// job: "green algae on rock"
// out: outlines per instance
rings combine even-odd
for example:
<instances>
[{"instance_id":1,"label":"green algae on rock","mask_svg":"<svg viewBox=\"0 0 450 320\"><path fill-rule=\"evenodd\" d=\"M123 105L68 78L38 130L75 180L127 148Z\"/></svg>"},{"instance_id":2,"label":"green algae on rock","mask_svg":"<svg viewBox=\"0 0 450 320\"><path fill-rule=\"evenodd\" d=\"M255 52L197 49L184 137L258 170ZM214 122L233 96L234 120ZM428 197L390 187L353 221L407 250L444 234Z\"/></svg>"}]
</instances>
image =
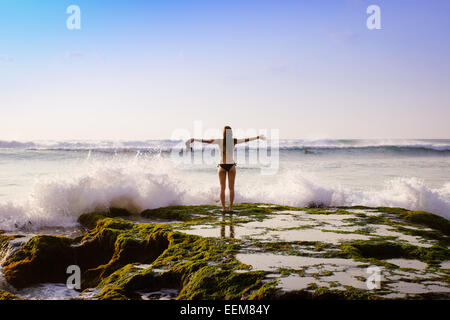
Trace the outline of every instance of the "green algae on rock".
<instances>
[{"instance_id":1,"label":"green algae on rock","mask_svg":"<svg viewBox=\"0 0 450 320\"><path fill-rule=\"evenodd\" d=\"M158 292L171 291L179 299L341 299L450 298L448 262L450 258L448 246L449 240L446 224L437 216L427 213L394 208L343 207L337 208L300 208L263 204L238 204L233 214L222 214L217 206L173 206L143 211L140 216L150 219L152 223L127 221L129 213L119 209L84 214L79 217L79 222L86 230L83 235L74 239L50 236L35 236L9 257L4 265L5 276L11 284L22 287L42 282L65 282L65 268L71 264L78 264L82 271L82 298L97 299L142 299ZM382 289L368 290L365 283L367 276L365 271L368 266L377 266L383 269ZM52 273L43 271L51 265Z\"/></svg>"},{"instance_id":2,"label":"green algae on rock","mask_svg":"<svg viewBox=\"0 0 450 320\"><path fill-rule=\"evenodd\" d=\"M17 296L9 292L2 290L0 290L0 301L3 300L23 300L23 298Z\"/></svg>"},{"instance_id":3,"label":"green algae on rock","mask_svg":"<svg viewBox=\"0 0 450 320\"><path fill-rule=\"evenodd\" d=\"M21 248L12 254L3 265L3 273L10 284L17 288L21 288L35 284L45 282L61 282L65 279L67 266L74 264L74 258L70 247L72 240L67 238L54 236L40 235L32 238Z\"/></svg>"}]
</instances>

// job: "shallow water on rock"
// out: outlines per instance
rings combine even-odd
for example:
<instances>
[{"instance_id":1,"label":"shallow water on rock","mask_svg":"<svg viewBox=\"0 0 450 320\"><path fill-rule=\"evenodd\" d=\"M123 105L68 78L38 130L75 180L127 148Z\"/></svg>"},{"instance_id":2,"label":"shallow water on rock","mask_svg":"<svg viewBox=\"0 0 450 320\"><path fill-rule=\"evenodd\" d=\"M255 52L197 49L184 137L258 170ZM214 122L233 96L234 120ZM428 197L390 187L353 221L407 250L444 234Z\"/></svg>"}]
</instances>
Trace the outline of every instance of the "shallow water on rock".
<instances>
[{"instance_id":1,"label":"shallow water on rock","mask_svg":"<svg viewBox=\"0 0 450 320\"><path fill-rule=\"evenodd\" d=\"M288 275L290 276L278 278L279 282L279 286L284 290L289 291L304 289L306 289L310 284L314 284L320 286L328 286L328 283L320 281L313 277L308 276L306 277L302 277L298 275Z\"/></svg>"},{"instance_id":2,"label":"shallow water on rock","mask_svg":"<svg viewBox=\"0 0 450 320\"><path fill-rule=\"evenodd\" d=\"M363 264L350 259L328 258L321 258L298 256L283 255L270 253L240 253L236 255L236 259L245 264L252 265L253 270L272 271L281 268L287 268L298 269L309 266L314 266L319 265L324 267L322 268L341 266L339 267L348 266L357 266Z\"/></svg>"},{"instance_id":3,"label":"shallow water on rock","mask_svg":"<svg viewBox=\"0 0 450 320\"><path fill-rule=\"evenodd\" d=\"M91 299L98 295L101 291L99 289L95 288L89 288L85 290L76 297L72 298L74 299L79 300Z\"/></svg>"},{"instance_id":4,"label":"shallow water on rock","mask_svg":"<svg viewBox=\"0 0 450 320\"><path fill-rule=\"evenodd\" d=\"M394 226L379 224L372 224L368 227L364 227L362 218L350 213L330 214L315 214L293 211L284 211L261 222L257 221L239 225L234 227L235 236L244 240L282 241L292 243L299 241L318 241L322 243L338 244L342 241L359 239L363 240L387 237L395 237L395 241L423 247L430 247L437 242L417 236L408 235L396 230ZM236 255L236 259L247 265L251 265L253 270L259 270L272 272L268 278L278 280L278 286L286 291L307 289L311 283L333 289L345 290L346 286L367 290L366 280L372 273L367 273L369 264L355 261L350 259L330 258L321 258L319 253L302 246L298 247L293 247L297 255L291 255L287 252L280 254L264 252L257 248L253 248L254 252L243 249ZM397 258L385 261L406 270L380 268L381 276L381 292L377 293L389 297L404 297L409 294L436 293L446 293L450 292L448 284L435 280L443 275L432 271L426 271L427 263L418 260ZM201 226L196 226L191 230L184 231L205 236L204 231L208 231L209 236L219 236L217 227L202 230ZM413 230L432 230L428 228L405 225L404 227ZM450 267L450 261L444 261L441 265L442 269ZM369 215L367 210L349 210L354 213L363 213ZM375 215L383 214L374 210L369 213ZM360 230L368 234L359 234ZM255 230L265 230L259 233Z\"/></svg>"},{"instance_id":5,"label":"shallow water on rock","mask_svg":"<svg viewBox=\"0 0 450 320\"><path fill-rule=\"evenodd\" d=\"M386 237L396 237L392 241L430 248L436 241L406 234L396 230L396 225L373 224L364 225L366 217L357 213L376 216L384 214L375 210L357 209L342 210L326 209L314 211L283 211L271 213L261 221L255 220L251 216L239 215L239 211L232 215L222 215L217 212L211 214L217 217L217 221L184 224L180 221L171 221L159 219L150 219L138 216L119 217L124 220L139 224L146 223L172 223L175 230L188 234L206 237L241 239L241 249L234 257L239 261L252 267L250 269L270 272L266 280L277 280L280 288L285 291L307 289L311 283L316 284L311 288L323 286L331 289L346 290L346 286L367 290L366 278L370 275L367 271L368 263L345 258L328 258L341 252L340 242L356 240L382 239ZM450 286L441 280L445 274L443 269L450 269L450 260L441 262L440 268L428 268L425 262L413 259L395 258L384 261L403 269L397 269L387 265L380 267L382 273L381 294L389 298L426 293L450 293ZM10 287L2 275L0 266L0 288L27 299L51 300L70 299L91 299L100 293L98 289L88 289L81 294L75 290L68 289L65 284L53 284L45 283L17 291ZM82 230L78 228L65 229L53 228L26 233L24 237L11 240L8 246L4 246L0 255L0 264L17 249L35 235L46 234L74 237L81 234ZM157 291L145 292L135 292L144 300L166 300L175 299L180 291L172 288L163 288ZM417 227L405 224L404 228L426 230L433 230L428 228ZM287 246L277 251L276 242L285 242ZM150 268L151 264L136 264L136 268L145 269ZM163 272L168 270L154 268L154 272ZM266 243L270 244L264 252ZM209 262L209 266L218 262Z\"/></svg>"},{"instance_id":6,"label":"shallow water on rock","mask_svg":"<svg viewBox=\"0 0 450 320\"><path fill-rule=\"evenodd\" d=\"M368 275L365 268L361 269L357 268L350 268L344 271L335 272L330 276L326 276L319 278L328 283L335 282L341 284L337 287L344 290L344 286L350 286L361 289L367 289L367 285L365 281L358 280L358 277L366 279L367 275Z\"/></svg>"},{"instance_id":7,"label":"shallow water on rock","mask_svg":"<svg viewBox=\"0 0 450 320\"><path fill-rule=\"evenodd\" d=\"M355 288L367 290L368 289L366 281L372 273L368 273L367 264L347 259L334 259L296 256L288 256L266 253L254 253L252 254L237 254L236 257L241 262L252 266L252 270L268 271L273 272L267 277L277 280L280 288L287 291L307 289L310 284L314 284L320 287L327 287L331 289L345 290L345 286L350 286ZM380 289L393 291L385 297L403 297L409 294L419 294L432 292L437 293L450 293L450 287L446 283L439 281L434 281L435 274L417 274L405 271L397 270L388 270L379 266L381 278ZM427 264L416 260L398 259L391 259L387 261L393 263L403 268L413 268L422 271L426 268ZM276 271L285 268L292 272L288 276L284 276ZM420 280L424 283L418 283L405 281L405 279L412 281Z\"/></svg>"},{"instance_id":8,"label":"shallow water on rock","mask_svg":"<svg viewBox=\"0 0 450 320\"><path fill-rule=\"evenodd\" d=\"M320 258L296 256L288 256L264 253L256 253L254 254L237 254L236 258L243 263L251 265L253 270L269 271L274 272L282 268L286 268L296 270L302 270L303 276L294 273L286 277L278 275L278 279L276 273L271 274L271 278L276 278L279 282L279 286L285 291L306 289L312 282L318 286L330 286L333 282L337 288L345 288L342 286L351 286L363 289L367 289L365 282L358 280L357 276L367 278L366 268L361 268L367 265L350 259L328 258Z\"/></svg>"},{"instance_id":9,"label":"shallow water on rock","mask_svg":"<svg viewBox=\"0 0 450 320\"><path fill-rule=\"evenodd\" d=\"M30 239L34 236L32 235L26 235L9 241L7 245L3 246L3 248L0 248L0 266L17 250L23 245Z\"/></svg>"},{"instance_id":10,"label":"shallow water on rock","mask_svg":"<svg viewBox=\"0 0 450 320\"><path fill-rule=\"evenodd\" d=\"M224 237L228 232L232 238L243 239L248 238L260 240L267 240L274 239L286 241L320 241L332 243L349 240L366 240L370 238L369 236L355 233L336 233L332 231L343 231L335 226L348 225L341 220L349 217L346 215L315 215L293 212L296 214L280 214L274 215L262 221L254 221L245 223L226 220L219 225L204 224L193 225L188 229L178 230L184 233L206 237ZM323 231L317 228L323 228L327 231ZM354 227L353 231L357 230Z\"/></svg>"},{"instance_id":11,"label":"shallow water on rock","mask_svg":"<svg viewBox=\"0 0 450 320\"><path fill-rule=\"evenodd\" d=\"M8 283L3 274L1 264L0 267L0 290L3 290L9 292L13 292L15 289Z\"/></svg>"},{"instance_id":12,"label":"shallow water on rock","mask_svg":"<svg viewBox=\"0 0 450 320\"><path fill-rule=\"evenodd\" d=\"M417 236L408 235L398 231L387 225L371 225L367 227L353 224L357 217L353 214L312 214L301 211L282 211L277 214L273 214L262 221L241 222L238 214L222 220L220 224L204 224L192 225L188 228L180 230L184 233L206 237L224 237L228 236L232 238L241 239L269 240L292 241L317 241L329 243L338 243L343 241L356 240L367 240L373 237L396 237L398 241L424 247L432 247L437 241L428 240Z\"/></svg>"},{"instance_id":13,"label":"shallow water on rock","mask_svg":"<svg viewBox=\"0 0 450 320\"><path fill-rule=\"evenodd\" d=\"M401 268L409 268L424 271L427 266L427 264L418 260L404 259L387 259L389 260L385 260L388 262L398 266Z\"/></svg>"},{"instance_id":14,"label":"shallow water on rock","mask_svg":"<svg viewBox=\"0 0 450 320\"><path fill-rule=\"evenodd\" d=\"M383 214L383 213L377 210L373 209L349 209L346 211L353 213L364 213L365 215L372 216L378 216Z\"/></svg>"},{"instance_id":15,"label":"shallow water on rock","mask_svg":"<svg viewBox=\"0 0 450 320\"><path fill-rule=\"evenodd\" d=\"M21 234L31 238L32 237L38 235L50 235L74 238L81 235L84 231L82 227L77 226L75 227L49 227L30 230L26 230L14 232L9 232L2 234L4 235L8 235Z\"/></svg>"},{"instance_id":16,"label":"shallow water on rock","mask_svg":"<svg viewBox=\"0 0 450 320\"><path fill-rule=\"evenodd\" d=\"M375 227L376 230L376 234L380 235L397 237L397 239L401 241L412 245L424 247L432 247L435 242L416 236L407 235L403 233L396 231L389 226L383 225L379 225Z\"/></svg>"},{"instance_id":17,"label":"shallow water on rock","mask_svg":"<svg viewBox=\"0 0 450 320\"><path fill-rule=\"evenodd\" d=\"M175 289L167 288L161 288L161 289L157 291L147 292L138 292L138 294L140 294L142 300L175 300L179 293L179 290Z\"/></svg>"},{"instance_id":18,"label":"shallow water on rock","mask_svg":"<svg viewBox=\"0 0 450 320\"><path fill-rule=\"evenodd\" d=\"M17 291L15 294L23 298L33 300L65 300L77 297L79 294L79 292L73 289L69 289L65 284L53 283L44 283Z\"/></svg>"},{"instance_id":19,"label":"shallow water on rock","mask_svg":"<svg viewBox=\"0 0 450 320\"><path fill-rule=\"evenodd\" d=\"M422 293L431 292L431 290L427 288L427 286L423 284L419 283L408 282L402 281L397 281L397 282L387 285L402 294L418 294Z\"/></svg>"},{"instance_id":20,"label":"shallow water on rock","mask_svg":"<svg viewBox=\"0 0 450 320\"><path fill-rule=\"evenodd\" d=\"M146 224L157 223L172 224L181 223L184 221L172 220L163 219L151 218L146 218L139 215L132 215L128 216L116 217L116 218L131 222L137 224Z\"/></svg>"}]
</instances>

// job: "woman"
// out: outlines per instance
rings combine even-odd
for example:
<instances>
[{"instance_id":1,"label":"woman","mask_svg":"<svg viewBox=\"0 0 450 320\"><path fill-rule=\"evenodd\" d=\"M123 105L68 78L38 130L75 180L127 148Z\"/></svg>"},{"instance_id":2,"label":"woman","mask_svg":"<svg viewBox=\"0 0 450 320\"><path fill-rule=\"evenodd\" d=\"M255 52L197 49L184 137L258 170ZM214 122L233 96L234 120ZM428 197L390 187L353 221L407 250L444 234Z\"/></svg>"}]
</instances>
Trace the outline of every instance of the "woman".
<instances>
[{"instance_id":1,"label":"woman","mask_svg":"<svg viewBox=\"0 0 450 320\"><path fill-rule=\"evenodd\" d=\"M220 198L222 207L221 211L225 213L225 198L226 178L228 174L229 201L229 212L233 212L234 192L234 185L236 173L236 164L234 160L234 148L236 144L247 142L259 139L265 139L264 136L258 136L250 138L238 139L233 138L232 128L226 125L223 130L223 139L197 139L191 138L189 143L198 142L211 144L214 143L218 145L220 151L221 159L218 165L218 173L220 185Z\"/></svg>"}]
</instances>

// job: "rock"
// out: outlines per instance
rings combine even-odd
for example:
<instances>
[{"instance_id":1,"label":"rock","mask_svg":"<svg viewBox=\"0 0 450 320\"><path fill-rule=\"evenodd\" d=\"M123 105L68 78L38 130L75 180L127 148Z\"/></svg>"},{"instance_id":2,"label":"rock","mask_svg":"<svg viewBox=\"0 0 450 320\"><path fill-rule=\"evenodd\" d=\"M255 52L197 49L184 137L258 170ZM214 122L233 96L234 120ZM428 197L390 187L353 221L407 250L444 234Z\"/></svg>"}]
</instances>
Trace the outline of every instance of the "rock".
<instances>
[{"instance_id":1,"label":"rock","mask_svg":"<svg viewBox=\"0 0 450 320\"><path fill-rule=\"evenodd\" d=\"M75 260L70 246L73 240L66 238L53 236L41 235L34 237L30 240L22 247L12 254L3 265L3 273L8 282L18 289L35 284L46 282L64 282L67 276L66 271L69 265L75 264Z\"/></svg>"},{"instance_id":2,"label":"rock","mask_svg":"<svg viewBox=\"0 0 450 320\"><path fill-rule=\"evenodd\" d=\"M107 217L113 218L116 217L121 217L119 216L125 217L131 215L131 214L128 210L120 208L116 208L112 207L114 208L110 208L108 212L94 212L83 214L78 218L78 222L83 226L89 229L91 229L95 227L98 220Z\"/></svg>"},{"instance_id":3,"label":"rock","mask_svg":"<svg viewBox=\"0 0 450 320\"><path fill-rule=\"evenodd\" d=\"M109 208L109 212L108 216L111 217L128 216L132 214L126 209L114 207L110 207L112 208Z\"/></svg>"},{"instance_id":4,"label":"rock","mask_svg":"<svg viewBox=\"0 0 450 320\"><path fill-rule=\"evenodd\" d=\"M394 297L423 299L450 298L450 292L444 291L449 275L444 263L450 259L448 221L430 213L394 208L343 207L339 208L298 208L274 205L243 204L235 206L235 214L222 214L216 206L175 206L143 211L142 217L181 221L175 224L163 223L137 224L112 216L125 214L119 209L80 215L79 222L88 230L75 240L52 236L35 236L6 260L3 271L9 282L19 288L43 282L65 282L67 265L78 264L82 271L82 289L95 294L85 296L94 299L139 299L167 289L178 293L178 299L387 299ZM383 268L387 282L381 289L367 290L365 269L369 266ZM417 293L402 292L404 286L412 283L419 288Z\"/></svg>"},{"instance_id":5,"label":"rock","mask_svg":"<svg viewBox=\"0 0 450 320\"><path fill-rule=\"evenodd\" d=\"M9 292L3 291L5 290L0 290L0 301L3 300L23 300L23 298L17 296Z\"/></svg>"},{"instance_id":6,"label":"rock","mask_svg":"<svg viewBox=\"0 0 450 320\"><path fill-rule=\"evenodd\" d=\"M8 258L10 254L16 250L21 245L15 242L15 246L11 246L11 242L12 244L13 240L21 238L26 238L22 235L1 235L1 232L0 235L0 265L2 265L4 261Z\"/></svg>"},{"instance_id":7,"label":"rock","mask_svg":"<svg viewBox=\"0 0 450 320\"><path fill-rule=\"evenodd\" d=\"M78 265L82 271L82 288L94 287L103 279L107 277L112 273L131 262L144 263L152 262L167 248L169 244L164 232L164 228L159 228L155 225L150 225L144 228L129 222L117 219L109 218L110 213L103 213L96 212L80 216L80 222L91 229L75 241L68 238L42 235L34 237L7 259L4 265L3 272L9 283L19 289L39 283L50 282L65 282L68 276L66 270L69 265Z\"/></svg>"},{"instance_id":8,"label":"rock","mask_svg":"<svg viewBox=\"0 0 450 320\"><path fill-rule=\"evenodd\" d=\"M168 206L170 207L165 207L153 209L148 209L141 212L141 216L148 218L152 218L166 220L170 220L187 221L192 219L194 214L196 210L189 206Z\"/></svg>"}]
</instances>

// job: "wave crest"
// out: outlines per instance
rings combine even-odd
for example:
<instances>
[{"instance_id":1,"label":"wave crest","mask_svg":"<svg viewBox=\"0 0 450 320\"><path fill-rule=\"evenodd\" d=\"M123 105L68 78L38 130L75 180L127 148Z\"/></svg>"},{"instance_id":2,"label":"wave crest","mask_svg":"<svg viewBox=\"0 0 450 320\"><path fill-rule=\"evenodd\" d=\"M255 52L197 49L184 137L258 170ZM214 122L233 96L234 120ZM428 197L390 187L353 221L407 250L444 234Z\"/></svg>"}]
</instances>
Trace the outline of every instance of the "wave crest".
<instances>
[{"instance_id":1,"label":"wave crest","mask_svg":"<svg viewBox=\"0 0 450 320\"><path fill-rule=\"evenodd\" d=\"M136 213L146 209L175 205L218 204L219 187L215 177L203 180L195 180L190 176L183 175L181 171L161 160L159 164L154 161L148 164L102 164L85 174L69 179L56 178L38 181L35 185L27 201L21 204L15 203L0 203L0 229L7 230L27 229L31 230L46 227L69 227L77 225L77 217L83 213L96 210L106 210L110 207L120 207ZM311 202L322 203L328 206L350 206L354 205L403 207L407 209L429 211L450 219L450 182L439 189L430 188L421 180L414 178L400 178L389 181L381 190L358 191L338 186L331 186L318 183L314 178L308 177L301 172L286 172L276 177L276 182L270 183L250 181L244 178L238 182L236 189L236 202L272 203L302 207L306 206Z\"/></svg>"},{"instance_id":2,"label":"wave crest","mask_svg":"<svg viewBox=\"0 0 450 320\"><path fill-rule=\"evenodd\" d=\"M302 150L306 149L327 150L372 150L387 149L393 152L418 151L446 152L450 151L450 139L420 139L416 140L378 139L366 140L362 139L344 140L325 139L319 140L283 139L279 141L279 148L282 150ZM24 142L16 141L4 141L0 140L0 149L22 149L45 150L68 151L82 151L87 150L102 152L124 152L131 151L136 152L140 151L149 152L169 152L175 147L180 144L180 141L174 140L153 140L131 141L115 141L111 140L93 141L28 141Z\"/></svg>"}]
</instances>

